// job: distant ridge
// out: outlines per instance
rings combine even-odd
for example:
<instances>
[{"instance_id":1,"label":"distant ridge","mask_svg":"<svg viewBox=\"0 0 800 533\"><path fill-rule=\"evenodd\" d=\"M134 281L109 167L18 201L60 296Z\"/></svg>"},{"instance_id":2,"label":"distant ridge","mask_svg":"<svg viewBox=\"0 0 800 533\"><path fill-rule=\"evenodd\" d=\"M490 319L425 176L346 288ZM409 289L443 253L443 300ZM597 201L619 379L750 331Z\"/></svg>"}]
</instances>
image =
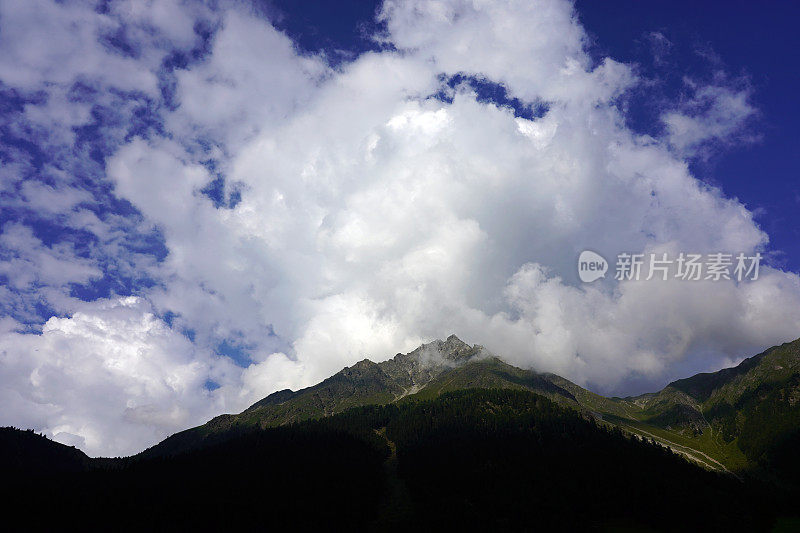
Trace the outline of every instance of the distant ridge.
<instances>
[{"instance_id":1,"label":"distant ridge","mask_svg":"<svg viewBox=\"0 0 800 533\"><path fill-rule=\"evenodd\" d=\"M75 472L83 470L91 460L83 452L73 447L64 445L49 439L30 430L21 430L11 427L0 427L0 472L8 473L21 472L29 473Z\"/></svg>"}]
</instances>

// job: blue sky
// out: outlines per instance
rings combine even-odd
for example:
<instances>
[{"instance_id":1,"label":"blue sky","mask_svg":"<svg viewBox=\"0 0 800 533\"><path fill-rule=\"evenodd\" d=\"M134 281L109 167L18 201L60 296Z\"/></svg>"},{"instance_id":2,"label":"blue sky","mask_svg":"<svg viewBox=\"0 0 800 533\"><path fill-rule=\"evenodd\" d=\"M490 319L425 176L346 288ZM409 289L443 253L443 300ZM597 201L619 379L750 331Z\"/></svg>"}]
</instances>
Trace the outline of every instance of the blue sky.
<instances>
[{"instance_id":1,"label":"blue sky","mask_svg":"<svg viewBox=\"0 0 800 533\"><path fill-rule=\"evenodd\" d=\"M780 253L772 260L794 271L800 270L800 227L794 214L800 205L800 136L796 125L800 112L800 103L795 96L800 90L800 78L795 67L800 41L794 22L800 14L800 4L788 1L771 2L768 6L745 1L719 2L595 2L577 2L579 17L595 40L596 55L609 54L624 61L639 63L664 83L658 89L667 98L679 98L684 88L682 80L684 75L707 76L720 67L750 88L751 101L759 113L751 126L759 141L716 153L709 161L693 162L693 170L698 177L723 188L727 194L738 198L757 215L757 221L770 236L771 248ZM652 61L653 43L647 38L650 32L658 32L671 42L661 65ZM645 110L634 124L637 129L653 128L653 119Z\"/></svg>"},{"instance_id":2,"label":"blue sky","mask_svg":"<svg viewBox=\"0 0 800 533\"><path fill-rule=\"evenodd\" d=\"M492 350L518 366L555 372L605 394L632 394L660 388L671 379L728 366L766 347L800 336L800 249L794 212L799 204L798 163L795 6L785 1L763 9L751 3L506 1L478 4L459 0L360 2L127 1L89 2L0 2L0 361L0 401L6 408L0 423L30 427L95 454L129 453L223 412L237 411L275 390L308 386L365 357L378 361L452 333ZM762 253L765 261L757 281L578 281L575 258L586 249L602 253Z\"/></svg>"}]
</instances>

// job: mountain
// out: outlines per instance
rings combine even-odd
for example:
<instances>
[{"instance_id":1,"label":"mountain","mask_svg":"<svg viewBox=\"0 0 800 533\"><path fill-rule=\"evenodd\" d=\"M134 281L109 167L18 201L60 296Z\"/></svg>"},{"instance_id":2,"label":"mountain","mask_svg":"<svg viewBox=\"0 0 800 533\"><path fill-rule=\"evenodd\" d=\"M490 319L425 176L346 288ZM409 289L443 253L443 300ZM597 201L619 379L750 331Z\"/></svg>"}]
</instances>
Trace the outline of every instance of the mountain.
<instances>
[{"instance_id":1,"label":"mountain","mask_svg":"<svg viewBox=\"0 0 800 533\"><path fill-rule=\"evenodd\" d=\"M771 529L776 516L790 508L759 486L696 467L661 445L629 436L576 410L525 389L472 389L443 392L432 398L350 408L338 414L277 427L240 429L228 438L168 457L130 458L111 463L93 461L81 472L5 478L0 490L0 511L6 516L26 516L25 530L52 530L76 523L83 530L239 530L263 529L384 531L433 530L493 530L502 528L517 531L661 530L764 531Z\"/></svg>"},{"instance_id":2,"label":"mountain","mask_svg":"<svg viewBox=\"0 0 800 533\"><path fill-rule=\"evenodd\" d=\"M83 452L75 448L55 442L30 430L25 431L10 427L1 427L0 432L0 472L10 475L17 473L33 474L37 473L68 472L76 472L81 471L89 464L90 460Z\"/></svg>"},{"instance_id":3,"label":"mountain","mask_svg":"<svg viewBox=\"0 0 800 533\"><path fill-rule=\"evenodd\" d=\"M456 529L573 530L770 530L776 523L790 530L799 526L795 503L800 495L800 470L795 459L800 431L800 340L775 347L732 368L676 381L656 393L624 398L605 398L556 375L515 368L478 345L470 346L453 335L377 364L365 359L306 389L274 392L238 414L220 416L201 426L178 433L136 456L119 459L94 459L27 431L0 430L0 472L8 481L0 490L0 507L36 518L26 529L53 529L58 523L82 523L85 529L157 529L348 528L358 530ZM40 502L48 502L46 512L39 512Z\"/></svg>"},{"instance_id":4,"label":"mountain","mask_svg":"<svg viewBox=\"0 0 800 533\"><path fill-rule=\"evenodd\" d=\"M406 354L399 353L387 361L376 363L366 359L344 369L316 385L296 391L284 390L272 394L257 402L239 414L218 416L202 426L178 433L144 452L144 456L151 457L172 454L224 438L226 434L239 432L253 427L266 428L334 415L356 406L393 403L408 398L424 399L434 397L444 392L468 388L501 388L522 389L539 393L557 402L580 409L581 405L567 388L589 392L557 376L519 369L510 365L491 355L480 345L471 346L452 335L443 341L438 340L425 344Z\"/></svg>"},{"instance_id":5,"label":"mountain","mask_svg":"<svg viewBox=\"0 0 800 533\"><path fill-rule=\"evenodd\" d=\"M774 347L744 361L736 367L698 375L671 383L659 392L624 398L607 398L583 388L558 375L521 369L507 364L479 345L470 346L452 334L445 341L437 340L380 363L365 359L313 386L296 391L284 390L269 395L239 414L218 416L202 426L178 433L142 453L141 457L163 457L212 444L253 428L268 428L331 416L357 406L376 405L433 399L446 392L475 388L527 390L542 395L559 404L635 435L655 440L708 469L738 474L754 473L800 481L800 470L789 451L800 435L800 340Z\"/></svg>"},{"instance_id":6,"label":"mountain","mask_svg":"<svg viewBox=\"0 0 800 533\"><path fill-rule=\"evenodd\" d=\"M739 365L712 373L703 373L673 382L658 393L624 399L624 403L633 404L641 409L636 418L661 434L691 445L724 463L732 470L759 470L786 479L800 480L800 464L794 452L800 444L800 339L769 349L757 355L743 360Z\"/></svg>"}]
</instances>

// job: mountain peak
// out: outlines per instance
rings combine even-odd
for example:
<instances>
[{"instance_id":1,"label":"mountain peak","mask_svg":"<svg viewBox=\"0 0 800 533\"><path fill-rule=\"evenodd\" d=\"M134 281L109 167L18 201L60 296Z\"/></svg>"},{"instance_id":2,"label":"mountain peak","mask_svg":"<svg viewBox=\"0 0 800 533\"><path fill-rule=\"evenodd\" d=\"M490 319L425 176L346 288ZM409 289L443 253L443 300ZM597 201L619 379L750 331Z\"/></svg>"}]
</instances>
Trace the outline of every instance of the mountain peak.
<instances>
[{"instance_id":1,"label":"mountain peak","mask_svg":"<svg viewBox=\"0 0 800 533\"><path fill-rule=\"evenodd\" d=\"M450 366L454 363L459 364L465 362L478 354L482 349L478 346L472 347L460 339L455 335L451 335L444 341L438 339L422 345L407 355L417 359L424 365L445 363L445 366Z\"/></svg>"},{"instance_id":2,"label":"mountain peak","mask_svg":"<svg viewBox=\"0 0 800 533\"><path fill-rule=\"evenodd\" d=\"M466 343L465 343L454 334L450 334L452 335L448 336L445 342L447 343L458 344L466 345Z\"/></svg>"},{"instance_id":3,"label":"mountain peak","mask_svg":"<svg viewBox=\"0 0 800 533\"><path fill-rule=\"evenodd\" d=\"M515 367L490 354L479 344L470 346L453 334L442 340L433 340L409 352L378 363L366 359L359 361L317 384L294 392L288 389L271 394L238 415L221 415L204 425L172 436L144 453L148 457L172 455L218 441L243 429L279 426L330 416L358 406L391 404L408 397L410 402L431 400L449 392L466 389L524 389L546 397L562 406L605 421L635 435L645 435L697 462L705 468L724 472L759 464L773 452L760 448L764 431L772 431L776 438L788 438L797 428L795 402L800 386L800 340L775 347L748 359L736 367L676 381L657 393L625 398L607 398L593 393L560 376ZM725 440L721 444L701 435L710 435L711 431Z\"/></svg>"},{"instance_id":4,"label":"mountain peak","mask_svg":"<svg viewBox=\"0 0 800 533\"><path fill-rule=\"evenodd\" d=\"M477 355L480 350L476 347L472 347L457 337L456 335L452 334L439 346L439 350L444 358L450 360L460 362L468 360Z\"/></svg>"}]
</instances>

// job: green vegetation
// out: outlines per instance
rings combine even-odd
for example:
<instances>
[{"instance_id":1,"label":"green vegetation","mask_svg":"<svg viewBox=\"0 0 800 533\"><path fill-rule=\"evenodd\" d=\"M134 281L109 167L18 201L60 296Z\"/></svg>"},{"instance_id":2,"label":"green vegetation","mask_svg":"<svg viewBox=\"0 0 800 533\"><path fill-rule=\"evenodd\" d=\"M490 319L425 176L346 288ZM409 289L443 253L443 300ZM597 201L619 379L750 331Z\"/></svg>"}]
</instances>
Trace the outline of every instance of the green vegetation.
<instances>
[{"instance_id":1,"label":"green vegetation","mask_svg":"<svg viewBox=\"0 0 800 533\"><path fill-rule=\"evenodd\" d=\"M0 501L10 509L32 517L28 529L51 529L60 524L81 524L81 529L346 529L386 531L415 528L436 529L588 530L616 528L651 529L767 530L783 509L761 487L697 468L652 439L637 439L527 389L480 389L444 392L434 398L352 408L332 416L265 429L241 428L227 432L227 438L170 456L92 461L79 472L13 477L0 491ZM46 500L49 513L33 512Z\"/></svg>"},{"instance_id":2,"label":"green vegetation","mask_svg":"<svg viewBox=\"0 0 800 533\"><path fill-rule=\"evenodd\" d=\"M743 475L759 475L766 478L800 479L799 470L788 451L796 440L800 426L800 341L785 344L748 359L733 368L676 381L658 392L629 398L607 398L591 392L559 376L516 368L495 357L487 356L480 346L470 346L452 336L445 341L437 341L379 364L364 360L311 387L295 392L287 390L272 394L238 415L223 415L202 426L173 436L143 454L148 457L170 454L226 439L227 434L248 429L273 427L332 416L353 407L415 402L434 399L445 393L470 388L491 388L532 391L559 404L637 435L655 439L705 468ZM779 464L789 477L776 473Z\"/></svg>"},{"instance_id":3,"label":"green vegetation","mask_svg":"<svg viewBox=\"0 0 800 533\"><path fill-rule=\"evenodd\" d=\"M94 500L105 512L133 516L140 507L153 509L154 520L186 526L185 511L199 504L214 515L235 514L212 524L319 528L334 522L362 529L408 529L421 523L439 529L493 527L560 529L627 528L721 529L766 528L774 515L783 515L780 525L791 524L800 480L800 340L768 350L730 369L676 381L658 392L629 398L604 398L556 375L519 369L451 336L377 364L366 359L309 388L276 392L237 415L223 415L202 426L178 433L134 458L91 460L76 449L56 444L33 433L8 429L0 431L0 472L17 479L1 497L24 509L39 496L59 502L57 511L68 514ZM206 521L199 518L188 525L205 529ZM161 522L140 522L139 527L160 527Z\"/></svg>"},{"instance_id":4,"label":"green vegetation","mask_svg":"<svg viewBox=\"0 0 800 533\"><path fill-rule=\"evenodd\" d=\"M789 450L800 441L800 340L774 347L746 360L736 367L722 370L718 372L701 374L674 382L658 393L623 400L642 409L636 416L614 420L619 424L657 435L662 438L705 454L723 464L730 471L779 480L783 483L796 484L800 478L800 463Z\"/></svg>"}]
</instances>

